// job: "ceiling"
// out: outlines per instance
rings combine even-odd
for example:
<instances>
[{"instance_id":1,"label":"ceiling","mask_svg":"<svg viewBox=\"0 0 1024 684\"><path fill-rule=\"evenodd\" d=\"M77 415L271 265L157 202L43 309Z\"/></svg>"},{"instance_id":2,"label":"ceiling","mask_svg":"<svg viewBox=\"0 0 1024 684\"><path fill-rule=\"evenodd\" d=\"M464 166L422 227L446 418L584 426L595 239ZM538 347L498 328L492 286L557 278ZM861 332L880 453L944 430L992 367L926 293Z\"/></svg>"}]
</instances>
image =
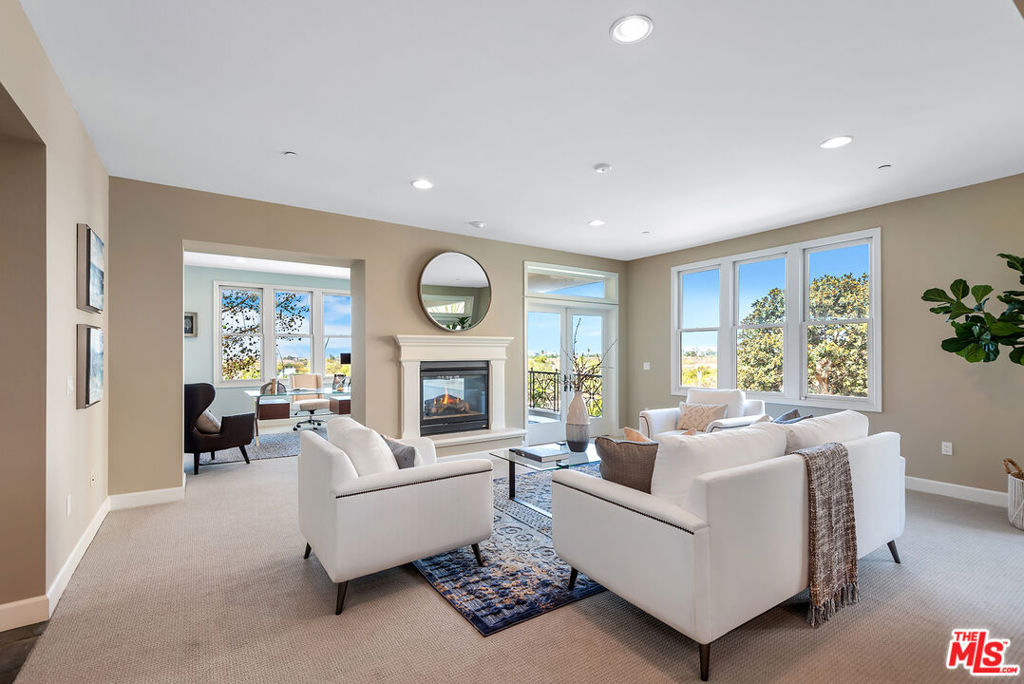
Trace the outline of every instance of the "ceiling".
<instances>
[{"instance_id":1,"label":"ceiling","mask_svg":"<svg viewBox=\"0 0 1024 684\"><path fill-rule=\"evenodd\" d=\"M1023 172L1024 22L1011 0L781 0L777 2L698 2L691 0L584 0L311 2L58 0L21 0L111 176L119 176L532 245L623 259L650 255ZM614 19L637 11L655 20L652 36L636 45L616 45L607 34ZM844 133L855 137L853 144L837 150L819 150L821 140ZM435 182L433 191L413 190L409 182L420 176ZM590 169L601 161L613 165L601 176Z\"/></svg>"},{"instance_id":2,"label":"ceiling","mask_svg":"<svg viewBox=\"0 0 1024 684\"><path fill-rule=\"evenodd\" d=\"M350 269L345 267L338 267L320 264L295 262L236 256L232 255L184 251L183 262L185 266L192 266L282 274L301 276L309 276L350 280Z\"/></svg>"}]
</instances>

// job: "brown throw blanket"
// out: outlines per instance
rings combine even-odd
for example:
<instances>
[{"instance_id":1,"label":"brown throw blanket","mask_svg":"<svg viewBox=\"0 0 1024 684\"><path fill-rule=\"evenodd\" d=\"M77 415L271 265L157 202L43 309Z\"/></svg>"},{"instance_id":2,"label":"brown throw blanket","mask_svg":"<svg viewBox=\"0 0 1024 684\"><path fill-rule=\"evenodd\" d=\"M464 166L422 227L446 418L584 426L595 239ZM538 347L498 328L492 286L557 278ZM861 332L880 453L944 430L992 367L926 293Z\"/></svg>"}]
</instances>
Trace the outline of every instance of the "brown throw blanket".
<instances>
[{"instance_id":1,"label":"brown throw blanket","mask_svg":"<svg viewBox=\"0 0 1024 684\"><path fill-rule=\"evenodd\" d=\"M805 461L808 477L809 525L809 579L811 599L807 619L811 627L817 627L829 619L842 607L860 601L857 573L857 548L852 483L847 449L840 443L827 443L820 446L796 451Z\"/></svg>"}]
</instances>

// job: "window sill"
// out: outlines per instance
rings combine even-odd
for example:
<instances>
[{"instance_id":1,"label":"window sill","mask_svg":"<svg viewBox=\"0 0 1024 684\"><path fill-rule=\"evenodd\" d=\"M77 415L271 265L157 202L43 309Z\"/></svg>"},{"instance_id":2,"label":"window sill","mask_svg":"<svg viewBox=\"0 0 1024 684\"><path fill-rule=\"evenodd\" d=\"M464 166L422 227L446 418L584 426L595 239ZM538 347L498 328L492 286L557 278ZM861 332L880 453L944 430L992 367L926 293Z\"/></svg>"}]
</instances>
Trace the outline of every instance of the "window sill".
<instances>
[{"instance_id":1,"label":"window sill","mask_svg":"<svg viewBox=\"0 0 1024 684\"><path fill-rule=\"evenodd\" d=\"M880 402L875 403L867 399L808 398L796 398L783 395L747 392L746 399L763 401L767 404L800 407L836 410L852 410L861 412L878 413L882 412L882 407ZM676 388L670 393L674 396L686 397L689 388Z\"/></svg>"}]
</instances>

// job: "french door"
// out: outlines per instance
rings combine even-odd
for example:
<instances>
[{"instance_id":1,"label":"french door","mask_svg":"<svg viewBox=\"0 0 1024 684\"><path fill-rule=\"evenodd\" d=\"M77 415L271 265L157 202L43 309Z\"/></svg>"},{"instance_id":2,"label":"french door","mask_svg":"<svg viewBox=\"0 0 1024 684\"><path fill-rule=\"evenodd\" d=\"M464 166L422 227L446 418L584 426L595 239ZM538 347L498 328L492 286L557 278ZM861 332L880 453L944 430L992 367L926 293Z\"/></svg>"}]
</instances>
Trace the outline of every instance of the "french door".
<instances>
[{"instance_id":1,"label":"french door","mask_svg":"<svg viewBox=\"0 0 1024 684\"><path fill-rule=\"evenodd\" d=\"M527 443L532 444L565 441L565 422L568 408L577 388L582 392L590 419L590 435L609 434L616 429L615 400L616 385L615 368L616 348L612 343L617 326L615 306L568 304L528 301L526 317L526 383Z\"/></svg>"}]
</instances>

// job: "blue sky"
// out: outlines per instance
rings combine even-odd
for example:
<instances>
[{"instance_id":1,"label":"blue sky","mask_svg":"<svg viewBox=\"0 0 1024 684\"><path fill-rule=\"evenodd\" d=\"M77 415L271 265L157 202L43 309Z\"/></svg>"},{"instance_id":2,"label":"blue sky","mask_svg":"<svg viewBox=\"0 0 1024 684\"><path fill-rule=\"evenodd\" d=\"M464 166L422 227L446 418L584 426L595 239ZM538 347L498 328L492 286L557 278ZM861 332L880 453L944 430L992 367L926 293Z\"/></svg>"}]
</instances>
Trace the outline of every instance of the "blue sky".
<instances>
[{"instance_id":1,"label":"blue sky","mask_svg":"<svg viewBox=\"0 0 1024 684\"><path fill-rule=\"evenodd\" d=\"M528 325L528 354L532 355L541 351L548 352L557 352L560 348L560 314L549 312L530 311L527 315ZM583 352L589 351L602 353L608 345L602 341L602 320L600 316L592 315L573 315L572 327L575 332L577 322L582 321L577 338L578 349Z\"/></svg>"}]
</instances>

